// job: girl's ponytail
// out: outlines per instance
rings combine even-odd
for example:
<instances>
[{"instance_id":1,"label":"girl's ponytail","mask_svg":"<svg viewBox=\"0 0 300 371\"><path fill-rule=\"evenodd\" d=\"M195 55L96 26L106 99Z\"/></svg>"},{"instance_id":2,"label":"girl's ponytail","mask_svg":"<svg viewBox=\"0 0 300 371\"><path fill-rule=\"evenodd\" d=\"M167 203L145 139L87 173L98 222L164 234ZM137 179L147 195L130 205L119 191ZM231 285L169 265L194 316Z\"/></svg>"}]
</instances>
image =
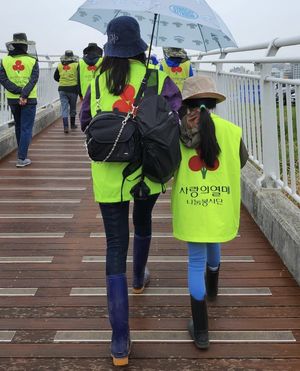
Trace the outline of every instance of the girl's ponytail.
<instances>
[{"instance_id":1,"label":"girl's ponytail","mask_svg":"<svg viewBox=\"0 0 300 371\"><path fill-rule=\"evenodd\" d=\"M215 132L215 126L208 109L212 105L207 102L201 102L200 109L199 129L200 139L199 151L200 150L199 156L205 163L209 167L213 167L217 158L221 151L221 150L218 144Z\"/></svg>"},{"instance_id":2,"label":"girl's ponytail","mask_svg":"<svg viewBox=\"0 0 300 371\"><path fill-rule=\"evenodd\" d=\"M215 126L210 114L209 109L214 109L216 106L216 99L210 98L191 98L184 101L184 106L191 109L200 108L200 117L198 125L199 129L200 143L197 149L199 156L205 163L209 167L214 167L215 162L217 158L221 151L216 137L215 130Z\"/></svg>"}]
</instances>

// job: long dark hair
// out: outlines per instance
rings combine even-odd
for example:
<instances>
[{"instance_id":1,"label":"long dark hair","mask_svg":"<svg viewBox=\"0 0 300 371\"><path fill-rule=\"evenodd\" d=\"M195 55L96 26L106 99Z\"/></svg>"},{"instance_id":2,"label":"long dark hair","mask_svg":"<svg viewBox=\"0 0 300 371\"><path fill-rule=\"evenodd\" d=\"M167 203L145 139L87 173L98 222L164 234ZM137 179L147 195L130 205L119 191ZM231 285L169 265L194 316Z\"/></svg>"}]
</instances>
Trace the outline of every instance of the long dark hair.
<instances>
[{"instance_id":1,"label":"long dark hair","mask_svg":"<svg viewBox=\"0 0 300 371\"><path fill-rule=\"evenodd\" d=\"M129 80L129 75L130 67L129 58L110 57L106 56L103 60L101 64L100 74L101 74L107 71L107 87L110 94L117 96L121 95L125 88L125 87ZM131 59L139 60L144 64L146 64L146 56L144 52L138 55L130 58Z\"/></svg>"},{"instance_id":2,"label":"long dark hair","mask_svg":"<svg viewBox=\"0 0 300 371\"><path fill-rule=\"evenodd\" d=\"M198 150L199 157L203 160L208 167L213 167L217 158L221 151L221 149L218 144L215 132L215 126L208 109L214 109L216 106L216 99L210 98L201 98L197 99L187 99L184 103L188 108L192 109L200 106L200 117L198 125L199 127L200 142Z\"/></svg>"}]
</instances>

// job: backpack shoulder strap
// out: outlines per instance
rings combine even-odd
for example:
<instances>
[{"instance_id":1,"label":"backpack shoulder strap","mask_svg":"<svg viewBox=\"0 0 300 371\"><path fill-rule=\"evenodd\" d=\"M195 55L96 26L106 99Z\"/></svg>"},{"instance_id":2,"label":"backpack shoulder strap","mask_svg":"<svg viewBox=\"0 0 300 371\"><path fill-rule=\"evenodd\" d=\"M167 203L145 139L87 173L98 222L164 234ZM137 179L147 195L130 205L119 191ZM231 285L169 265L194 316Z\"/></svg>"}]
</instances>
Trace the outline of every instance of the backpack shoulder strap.
<instances>
[{"instance_id":1,"label":"backpack shoulder strap","mask_svg":"<svg viewBox=\"0 0 300 371\"><path fill-rule=\"evenodd\" d=\"M100 98L100 94L99 81L100 75L96 75L98 76L95 79L95 85L96 99L99 100Z\"/></svg>"},{"instance_id":2,"label":"backpack shoulder strap","mask_svg":"<svg viewBox=\"0 0 300 371\"><path fill-rule=\"evenodd\" d=\"M133 104L134 107L138 107L139 104L141 100L142 96L147 88L148 80L150 76L151 72L151 70L149 69L147 69L144 77L141 84L138 92L135 98L135 100Z\"/></svg>"},{"instance_id":3,"label":"backpack shoulder strap","mask_svg":"<svg viewBox=\"0 0 300 371\"><path fill-rule=\"evenodd\" d=\"M99 81L100 75L97 75L96 79L95 77L95 87L96 97L96 101L97 113L100 113L101 112L100 105L100 94Z\"/></svg>"},{"instance_id":4,"label":"backpack shoulder strap","mask_svg":"<svg viewBox=\"0 0 300 371\"><path fill-rule=\"evenodd\" d=\"M148 81L147 88L144 95L146 96L157 95L158 93L158 73L159 71L155 69L150 69L150 75Z\"/></svg>"}]
</instances>

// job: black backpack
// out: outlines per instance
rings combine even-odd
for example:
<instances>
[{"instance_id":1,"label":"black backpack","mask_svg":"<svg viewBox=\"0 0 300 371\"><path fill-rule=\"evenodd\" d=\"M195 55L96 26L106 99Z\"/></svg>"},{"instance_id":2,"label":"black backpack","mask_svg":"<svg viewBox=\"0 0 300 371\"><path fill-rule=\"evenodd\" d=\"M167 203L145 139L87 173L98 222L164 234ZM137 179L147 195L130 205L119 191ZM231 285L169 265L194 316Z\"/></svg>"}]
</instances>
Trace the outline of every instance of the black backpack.
<instances>
[{"instance_id":1,"label":"black backpack","mask_svg":"<svg viewBox=\"0 0 300 371\"><path fill-rule=\"evenodd\" d=\"M86 143L89 155L93 161L122 162L129 162L123 172L123 184L128 176L142 166L142 171L139 182L130 191L135 198L143 199L147 197L150 191L144 181L144 176L157 183L163 184L170 180L178 167L181 159L178 119L163 96L158 95L158 70L148 69L135 99L134 105L137 111L126 116L120 113L112 112L99 112L93 119L86 130L87 139ZM98 79L96 77L96 100L98 93L100 98Z\"/></svg>"},{"instance_id":2,"label":"black backpack","mask_svg":"<svg viewBox=\"0 0 300 371\"><path fill-rule=\"evenodd\" d=\"M141 137L142 153L142 172L144 176L157 183L165 183L171 179L179 165L181 158L179 139L180 135L178 120L175 113L171 109L168 103L164 97L160 95L151 95L144 98L140 103L136 117L137 125Z\"/></svg>"}]
</instances>

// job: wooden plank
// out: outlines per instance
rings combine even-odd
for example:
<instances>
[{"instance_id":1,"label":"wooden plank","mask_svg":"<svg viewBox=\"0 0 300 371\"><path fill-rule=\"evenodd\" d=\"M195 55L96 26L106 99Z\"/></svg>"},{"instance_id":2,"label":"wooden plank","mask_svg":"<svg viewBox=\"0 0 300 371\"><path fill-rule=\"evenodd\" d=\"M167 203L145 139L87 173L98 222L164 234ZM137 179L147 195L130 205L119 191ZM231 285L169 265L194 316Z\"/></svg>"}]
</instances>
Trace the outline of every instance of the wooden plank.
<instances>
[{"instance_id":1,"label":"wooden plank","mask_svg":"<svg viewBox=\"0 0 300 371\"><path fill-rule=\"evenodd\" d=\"M68 306L64 307L58 306L45 306L33 308L29 307L12 307L0 308L0 318L9 319L19 318L24 319L38 318L42 319L57 318L80 318L94 318L98 319L107 316L106 302L101 305L85 306L83 302L81 306ZM209 306L209 318L222 318L229 319L239 318L243 319L260 318L272 318L276 319L285 318L300 318L300 307L293 307L289 306L281 307L249 307L231 307L229 306L225 307ZM171 312L169 306L147 306L131 304L130 310L133 318L170 318L174 319L185 318L189 318L191 314L190 306L173 306Z\"/></svg>"},{"instance_id":2,"label":"wooden plank","mask_svg":"<svg viewBox=\"0 0 300 371\"><path fill-rule=\"evenodd\" d=\"M195 370L207 370L222 371L232 369L232 370L279 371L294 371L300 369L300 361L296 359L289 359L288 361L281 359L229 359L181 359L177 357L170 359L157 359L141 358L137 359L133 354L130 359L130 367L135 368L137 370L143 370L146 366L147 371L155 371L159 370L170 371ZM111 359L107 357L100 358L100 356L89 359L85 358L14 358L13 362L22 370L36 370L40 369L51 370L67 370L78 371L97 370L114 371L115 369L112 365ZM2 367L9 370L12 365L12 359L2 358L0 362Z\"/></svg>"},{"instance_id":3,"label":"wooden plank","mask_svg":"<svg viewBox=\"0 0 300 371\"><path fill-rule=\"evenodd\" d=\"M16 318L12 319L0 319L0 330L11 330L15 331L20 330L75 330L110 330L110 327L108 318L45 318L29 318L25 321L21 318ZM245 318L215 318L210 316L209 321L209 326L210 330L219 331L235 331L239 330L248 331L258 331L262 329L270 331L293 330L300 330L300 318L253 318L249 319ZM153 318L143 317L145 318L131 318L130 325L131 330L140 330L185 331L187 328L188 318Z\"/></svg>"},{"instance_id":4,"label":"wooden plank","mask_svg":"<svg viewBox=\"0 0 300 371\"><path fill-rule=\"evenodd\" d=\"M223 287L268 287L272 289L272 287L284 287L286 286L297 287L296 283L290 278L272 278L259 278L229 279L223 278L221 283ZM152 278L151 285L153 287L187 287L187 277L181 278L158 278ZM54 279L39 279L39 287L42 288L53 287L51 288L60 287L74 287L74 283L73 279ZM98 279L76 279L77 287L105 287L106 280L104 275ZM23 279L19 281L2 279L1 282L1 287L9 287L12 285L20 287L30 287L32 280L30 279ZM130 279L131 275L130 273L129 278Z\"/></svg>"},{"instance_id":5,"label":"wooden plank","mask_svg":"<svg viewBox=\"0 0 300 371\"><path fill-rule=\"evenodd\" d=\"M1 298L1 307L30 307L34 308L48 306L64 306L68 307L73 306L84 306L88 307L100 305L106 306L106 297L86 297L82 298L74 297L67 297L63 288L62 291L62 296L54 296L44 297L36 295L35 297L29 298L23 298L19 297L15 298ZM259 306L266 307L279 305L279 303L285 303L281 305L295 307L299 306L299 296L279 296L275 297L271 296L263 297L228 297L224 296L218 298L216 302L209 305L214 306L227 307L229 306L244 307L255 307ZM175 306L182 307L189 306L189 297L170 297L166 298L162 297L140 297L136 296L129 298L130 305L138 306L142 305L151 307L162 306Z\"/></svg>"},{"instance_id":6,"label":"wooden plank","mask_svg":"<svg viewBox=\"0 0 300 371\"><path fill-rule=\"evenodd\" d=\"M213 344L208 352L200 352L196 347L191 344L185 344L183 343L176 346L167 344L135 344L132 353L133 358L163 359L176 358L180 357L186 359L212 359L249 358L255 359L264 358L278 358L287 360L298 358L300 353L300 344L263 344L246 344L234 344ZM55 357L92 358L96 357L106 358L110 357L110 348L109 344L64 344L63 346L60 344L24 344L3 344L0 348L0 357L13 357L32 358L36 357L51 358Z\"/></svg>"},{"instance_id":7,"label":"wooden plank","mask_svg":"<svg viewBox=\"0 0 300 371\"><path fill-rule=\"evenodd\" d=\"M75 270L60 270L54 269L52 270L48 263L44 270L40 265L37 269L27 268L23 262L20 266L20 270L16 273L17 265L13 263L7 264L2 263L1 265L0 278L15 278L15 277L27 279L47 278L86 279L92 279L103 278L105 274L103 266L98 269L93 269L87 270L86 266L83 271L79 268ZM257 277L278 277L280 270L251 270L249 269L242 271L241 276L244 278L256 276ZM176 273L175 269L169 270L167 266L165 270L159 270L155 267L148 265L151 269L151 278L165 278L167 277L172 278ZM233 265L226 270L223 264L221 275L221 284L223 278L230 276L230 272L235 268ZM186 277L187 273L186 269L184 269L175 277ZM290 277L289 273L287 271L281 275L284 277ZM131 266L128 265L128 272L131 273ZM262 269L265 267L262 263ZM30 259L30 256L25 258ZM238 277L238 272L236 274Z\"/></svg>"}]
</instances>

